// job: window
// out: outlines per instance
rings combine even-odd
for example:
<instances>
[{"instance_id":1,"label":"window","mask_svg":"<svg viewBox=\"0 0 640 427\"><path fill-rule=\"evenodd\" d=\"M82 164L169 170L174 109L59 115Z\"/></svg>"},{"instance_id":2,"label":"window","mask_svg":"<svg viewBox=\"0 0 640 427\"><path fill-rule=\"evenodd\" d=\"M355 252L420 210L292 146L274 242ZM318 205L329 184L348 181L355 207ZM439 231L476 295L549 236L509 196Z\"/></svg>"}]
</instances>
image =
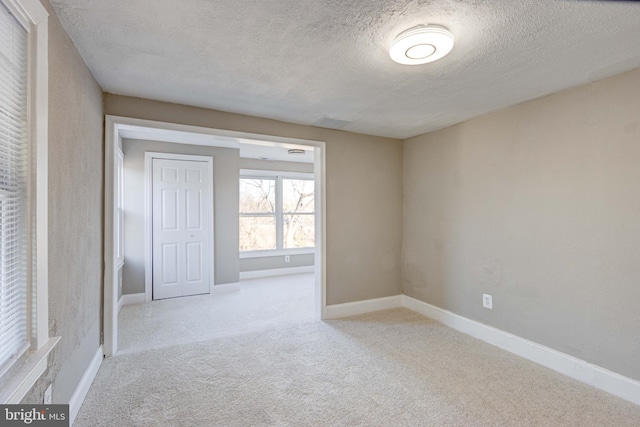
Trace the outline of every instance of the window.
<instances>
[{"instance_id":1,"label":"window","mask_svg":"<svg viewBox=\"0 0 640 427\"><path fill-rule=\"evenodd\" d=\"M240 180L240 251L271 250L277 249L276 198L275 192L276 180L267 178L245 178Z\"/></svg>"},{"instance_id":2,"label":"window","mask_svg":"<svg viewBox=\"0 0 640 427\"><path fill-rule=\"evenodd\" d=\"M0 14L1 41L0 46L0 59L3 65L0 69L0 81L6 82L0 90L0 344L0 373L10 367L29 347L29 337L27 326L28 288L24 285L28 282L29 260L27 255L28 239L28 222L27 209L29 141L27 116L28 112L28 32L3 5Z\"/></svg>"},{"instance_id":3,"label":"window","mask_svg":"<svg viewBox=\"0 0 640 427\"><path fill-rule=\"evenodd\" d=\"M283 249L315 247L314 238L315 234L314 219L314 181L307 179L291 179L283 178L282 183L283 207Z\"/></svg>"},{"instance_id":4,"label":"window","mask_svg":"<svg viewBox=\"0 0 640 427\"><path fill-rule=\"evenodd\" d=\"M48 43L47 12L39 2L16 0L0 0L0 403L18 403L46 369L46 357L57 341L48 337L47 251L47 118L48 78L47 59Z\"/></svg>"},{"instance_id":5,"label":"window","mask_svg":"<svg viewBox=\"0 0 640 427\"><path fill-rule=\"evenodd\" d=\"M315 247L314 182L310 175L296 176L281 175L273 174L273 176L256 176L243 175L240 179L240 251L254 251L285 250L311 248Z\"/></svg>"}]
</instances>

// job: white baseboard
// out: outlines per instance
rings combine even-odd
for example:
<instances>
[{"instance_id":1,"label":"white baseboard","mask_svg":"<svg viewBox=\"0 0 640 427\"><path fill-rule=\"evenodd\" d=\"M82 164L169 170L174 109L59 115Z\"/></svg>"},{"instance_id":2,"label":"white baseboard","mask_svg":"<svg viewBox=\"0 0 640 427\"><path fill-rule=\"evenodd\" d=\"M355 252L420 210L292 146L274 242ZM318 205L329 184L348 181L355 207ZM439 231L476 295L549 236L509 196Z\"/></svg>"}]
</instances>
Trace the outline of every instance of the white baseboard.
<instances>
[{"instance_id":1,"label":"white baseboard","mask_svg":"<svg viewBox=\"0 0 640 427\"><path fill-rule=\"evenodd\" d=\"M135 294L128 294L122 295L118 303L118 313L122 307L122 306L129 305L139 304L147 302L145 293L137 293ZM235 283L231 283L212 286L212 292L216 295L220 295L235 292L240 290L240 282Z\"/></svg>"},{"instance_id":2,"label":"white baseboard","mask_svg":"<svg viewBox=\"0 0 640 427\"><path fill-rule=\"evenodd\" d=\"M146 297L145 293L138 293L134 294L128 294L122 295L118 303L118 311L120 311L121 307L127 305L141 304L146 302Z\"/></svg>"},{"instance_id":3,"label":"white baseboard","mask_svg":"<svg viewBox=\"0 0 640 427\"><path fill-rule=\"evenodd\" d=\"M216 285L213 286L213 294L216 295L220 295L227 294L239 291L240 289L240 283L238 282L234 282L236 283L231 283Z\"/></svg>"},{"instance_id":4,"label":"white baseboard","mask_svg":"<svg viewBox=\"0 0 640 427\"><path fill-rule=\"evenodd\" d=\"M448 311L405 295L402 295L402 302L403 306L424 315L459 331L479 339L558 372L634 403L640 405L640 382L629 378L569 355L490 326L471 320Z\"/></svg>"},{"instance_id":5,"label":"white baseboard","mask_svg":"<svg viewBox=\"0 0 640 427\"><path fill-rule=\"evenodd\" d=\"M72 426L76 417L77 416L87 394L93 381L96 376L104 357L104 351L102 346L100 346L94 356L71 397L69 404L69 425Z\"/></svg>"},{"instance_id":6,"label":"white baseboard","mask_svg":"<svg viewBox=\"0 0 640 427\"><path fill-rule=\"evenodd\" d=\"M252 271L240 272L239 276L241 281L242 280L280 276L285 275L297 274L310 273L314 272L314 266L313 265L309 266L295 267L284 268L280 268L264 270L258 270Z\"/></svg>"},{"instance_id":7,"label":"white baseboard","mask_svg":"<svg viewBox=\"0 0 640 427\"><path fill-rule=\"evenodd\" d=\"M397 295L388 297L367 300L340 304L328 305L325 312L324 319L335 319L363 314L393 308L402 307L402 295Z\"/></svg>"}]
</instances>

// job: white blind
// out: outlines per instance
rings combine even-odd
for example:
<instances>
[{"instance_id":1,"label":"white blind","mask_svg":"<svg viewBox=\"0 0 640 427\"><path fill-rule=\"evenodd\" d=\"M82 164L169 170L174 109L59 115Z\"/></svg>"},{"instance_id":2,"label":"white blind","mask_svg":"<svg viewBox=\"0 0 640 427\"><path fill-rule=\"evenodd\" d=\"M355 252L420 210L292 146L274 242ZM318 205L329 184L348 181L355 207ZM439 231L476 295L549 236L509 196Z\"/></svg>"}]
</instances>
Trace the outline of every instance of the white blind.
<instances>
[{"instance_id":1,"label":"white blind","mask_svg":"<svg viewBox=\"0 0 640 427\"><path fill-rule=\"evenodd\" d=\"M28 310L27 274L28 254L26 210L27 200L28 156L28 95L27 91L28 77L28 33L0 1L0 373L9 368L28 348L27 314Z\"/></svg>"}]
</instances>

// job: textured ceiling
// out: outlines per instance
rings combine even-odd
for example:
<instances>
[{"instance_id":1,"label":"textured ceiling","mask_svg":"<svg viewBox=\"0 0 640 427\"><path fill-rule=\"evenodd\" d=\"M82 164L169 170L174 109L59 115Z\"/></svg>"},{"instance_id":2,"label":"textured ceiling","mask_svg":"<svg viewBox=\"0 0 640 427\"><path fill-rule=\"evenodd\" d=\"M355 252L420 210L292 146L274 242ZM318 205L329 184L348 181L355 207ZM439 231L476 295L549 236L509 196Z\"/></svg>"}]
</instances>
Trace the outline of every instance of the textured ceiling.
<instances>
[{"instance_id":1,"label":"textured ceiling","mask_svg":"<svg viewBox=\"0 0 640 427\"><path fill-rule=\"evenodd\" d=\"M564 0L182 0L49 0L102 88L109 92L306 124L330 126L335 123L344 130L400 138L405 138L451 125L481 114L581 84L640 67L640 2ZM451 30L457 42L452 52L439 62L418 66L402 66L391 61L387 51L396 34L417 24L442 24Z\"/></svg>"}]
</instances>

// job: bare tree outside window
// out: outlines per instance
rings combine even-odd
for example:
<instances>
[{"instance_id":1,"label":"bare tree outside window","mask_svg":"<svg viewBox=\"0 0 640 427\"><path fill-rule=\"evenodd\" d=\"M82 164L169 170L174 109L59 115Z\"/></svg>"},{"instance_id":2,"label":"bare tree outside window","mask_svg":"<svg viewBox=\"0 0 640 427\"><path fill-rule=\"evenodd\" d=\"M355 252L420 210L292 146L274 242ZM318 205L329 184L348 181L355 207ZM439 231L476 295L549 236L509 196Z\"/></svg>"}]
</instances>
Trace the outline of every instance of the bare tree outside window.
<instances>
[{"instance_id":1,"label":"bare tree outside window","mask_svg":"<svg viewBox=\"0 0 640 427\"><path fill-rule=\"evenodd\" d=\"M283 220L284 230L283 244L284 248L301 248L314 247L315 242L314 211L314 182L311 180L305 180L283 179L283 211L284 215Z\"/></svg>"},{"instance_id":2,"label":"bare tree outside window","mask_svg":"<svg viewBox=\"0 0 640 427\"><path fill-rule=\"evenodd\" d=\"M275 193L276 183L276 179L240 179L240 250L244 251L276 249L276 197Z\"/></svg>"},{"instance_id":3,"label":"bare tree outside window","mask_svg":"<svg viewBox=\"0 0 640 427\"><path fill-rule=\"evenodd\" d=\"M309 179L290 179L279 176L275 178L240 178L240 251L251 251L300 248L313 248L315 243L314 206L314 181Z\"/></svg>"}]
</instances>

